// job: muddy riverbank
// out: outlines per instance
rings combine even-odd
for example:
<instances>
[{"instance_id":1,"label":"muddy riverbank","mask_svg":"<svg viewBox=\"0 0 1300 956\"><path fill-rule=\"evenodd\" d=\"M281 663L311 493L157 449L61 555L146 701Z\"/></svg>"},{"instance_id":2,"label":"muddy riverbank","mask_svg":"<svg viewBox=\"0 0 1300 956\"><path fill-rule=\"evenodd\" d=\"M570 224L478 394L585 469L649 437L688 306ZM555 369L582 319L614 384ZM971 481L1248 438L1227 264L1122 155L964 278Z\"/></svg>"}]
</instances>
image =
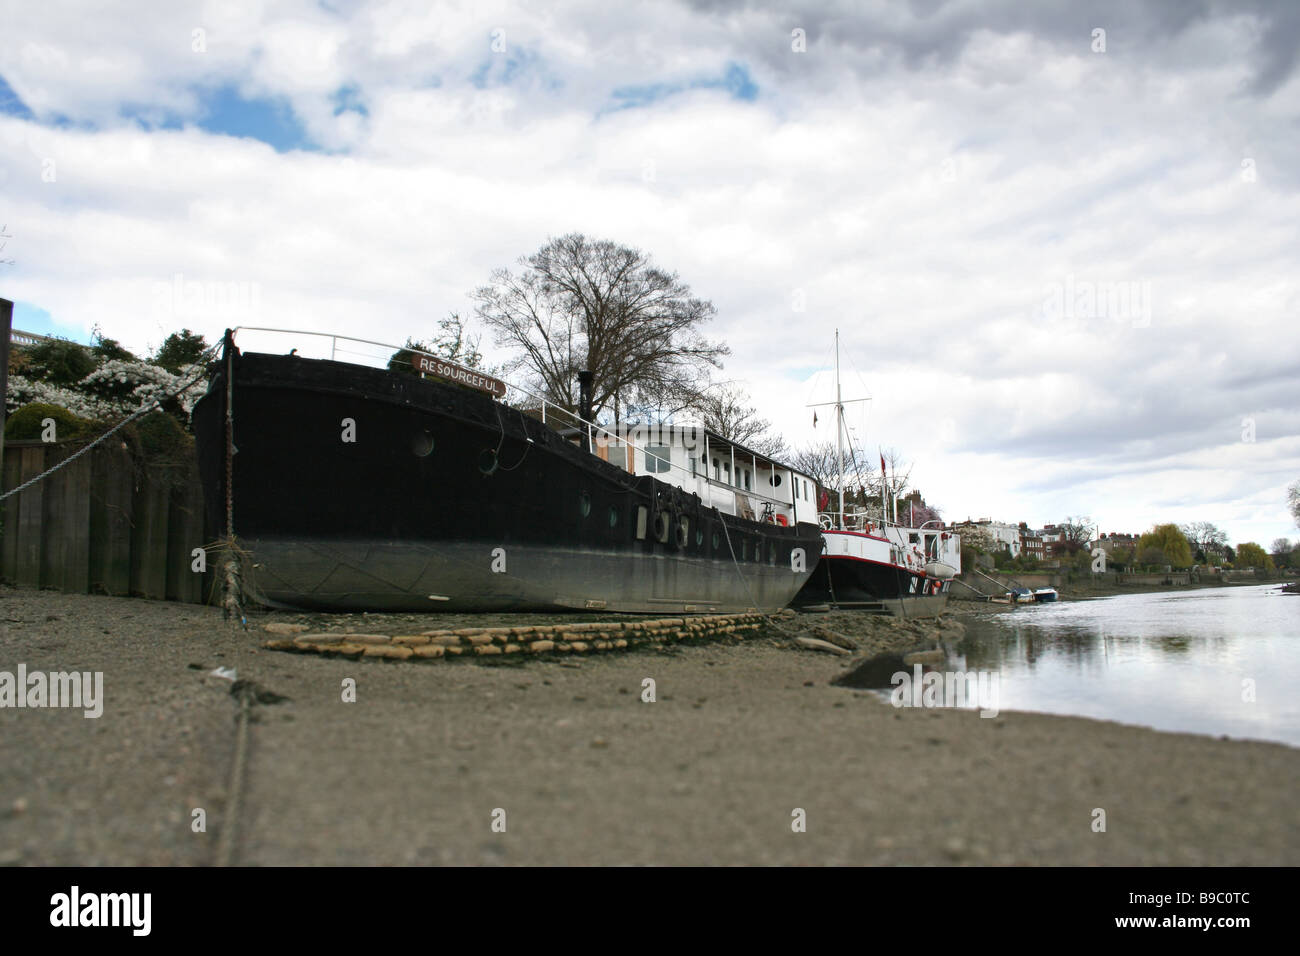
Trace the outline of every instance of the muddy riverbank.
<instances>
[{"instance_id":1,"label":"muddy riverbank","mask_svg":"<svg viewBox=\"0 0 1300 956\"><path fill-rule=\"evenodd\" d=\"M1106 722L1006 712L987 720L970 711L893 708L872 694L830 684L866 655L920 647L960 622L945 615L938 628L838 614L802 615L751 638L577 657L413 662L332 659L267 651L263 624L295 615L254 616L247 631L224 622L216 608L0 588L0 671L102 671L104 715L92 720L71 709L0 709L0 864L211 864L222 829L231 828L235 864L1294 864L1300 861L1292 798L1300 782L1300 751L1284 746L1163 733ZM236 708L230 681L210 673L228 667L266 692L254 706L239 817L228 819ZM850 656L793 649L797 637L817 637L817 628L841 633L860 645ZM368 633L408 624L361 615L310 621L313 626ZM1106 811L1106 832L1094 831L1097 808ZM206 830L194 832L195 810L204 810Z\"/></svg>"}]
</instances>

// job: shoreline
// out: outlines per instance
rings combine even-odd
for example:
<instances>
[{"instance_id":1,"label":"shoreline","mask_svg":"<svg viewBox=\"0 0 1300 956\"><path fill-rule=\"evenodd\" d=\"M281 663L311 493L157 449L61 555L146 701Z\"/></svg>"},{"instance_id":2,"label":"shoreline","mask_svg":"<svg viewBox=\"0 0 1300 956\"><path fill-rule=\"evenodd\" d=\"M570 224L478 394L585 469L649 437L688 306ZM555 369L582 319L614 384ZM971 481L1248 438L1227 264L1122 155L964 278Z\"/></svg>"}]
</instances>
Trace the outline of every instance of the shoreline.
<instances>
[{"instance_id":1,"label":"shoreline","mask_svg":"<svg viewBox=\"0 0 1300 956\"><path fill-rule=\"evenodd\" d=\"M1117 596L1129 594L1158 593L1178 593L1194 590L1276 586L1290 594L1300 589L1300 584L1289 578L1278 578L1273 580L1251 581L1203 581L1186 584L1156 585L1143 583L1130 585L1109 585L1074 587L1069 582L1056 587L1059 601L1074 601ZM949 600L949 609L944 613L953 613L953 607L985 607L990 603L975 599L966 592L959 598L955 590Z\"/></svg>"},{"instance_id":2,"label":"shoreline","mask_svg":"<svg viewBox=\"0 0 1300 956\"><path fill-rule=\"evenodd\" d=\"M1295 865L1300 859L1292 802L1300 781L1300 750L1280 744L1170 733L1105 721L1006 711L988 720L971 711L894 708L869 693L830 682L872 654L905 651L932 640L918 622L803 614L784 632L582 656L415 662L335 659L265 650L263 623L293 617L280 613L250 617L249 631L224 622L218 608L2 587L0 669L103 671L105 712L97 721L70 710L0 710L0 865L211 865L229 797L237 699L212 669L232 666L256 693L240 816L233 823L235 865L589 864ZM852 657L789 648L809 628L849 630L861 647ZM375 631L378 615L328 616L340 630ZM944 614L939 632L958 634L960 614ZM790 831L795 808L807 811L807 832ZM490 829L496 808L509 815L506 834ZM1108 833L1091 830L1096 808L1107 811ZM195 808L207 813L207 832L190 830ZM356 704L340 700L345 679L355 680ZM655 681L656 701L642 701L646 678Z\"/></svg>"}]
</instances>

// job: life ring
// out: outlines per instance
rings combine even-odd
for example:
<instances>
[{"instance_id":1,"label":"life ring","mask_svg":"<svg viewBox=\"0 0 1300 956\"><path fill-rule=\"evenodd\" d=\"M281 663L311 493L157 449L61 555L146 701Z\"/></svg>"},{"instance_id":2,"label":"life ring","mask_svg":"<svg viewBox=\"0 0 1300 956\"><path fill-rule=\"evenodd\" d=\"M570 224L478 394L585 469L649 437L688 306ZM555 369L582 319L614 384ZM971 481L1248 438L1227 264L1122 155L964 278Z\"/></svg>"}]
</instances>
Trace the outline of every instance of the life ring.
<instances>
[{"instance_id":1,"label":"life ring","mask_svg":"<svg viewBox=\"0 0 1300 956\"><path fill-rule=\"evenodd\" d=\"M685 549L689 540L689 529L688 527L689 519L684 516L678 516L677 520L675 524L674 537L676 545L679 549Z\"/></svg>"},{"instance_id":2,"label":"life ring","mask_svg":"<svg viewBox=\"0 0 1300 956\"><path fill-rule=\"evenodd\" d=\"M654 520L654 530L655 538L661 543L667 543L669 537L670 521L668 513L664 511L660 511L656 513Z\"/></svg>"},{"instance_id":3,"label":"life ring","mask_svg":"<svg viewBox=\"0 0 1300 956\"><path fill-rule=\"evenodd\" d=\"M775 516L775 523L784 527L788 527L789 523L785 515L778 513Z\"/></svg>"}]
</instances>

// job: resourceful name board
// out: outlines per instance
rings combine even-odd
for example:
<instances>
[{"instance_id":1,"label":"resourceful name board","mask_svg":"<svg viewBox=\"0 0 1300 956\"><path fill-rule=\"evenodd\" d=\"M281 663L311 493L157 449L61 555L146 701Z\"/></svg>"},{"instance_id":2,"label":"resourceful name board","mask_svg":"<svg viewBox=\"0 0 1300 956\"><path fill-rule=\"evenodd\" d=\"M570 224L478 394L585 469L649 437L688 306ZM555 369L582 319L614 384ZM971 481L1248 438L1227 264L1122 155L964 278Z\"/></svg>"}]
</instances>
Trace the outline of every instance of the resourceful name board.
<instances>
[{"instance_id":1,"label":"resourceful name board","mask_svg":"<svg viewBox=\"0 0 1300 956\"><path fill-rule=\"evenodd\" d=\"M472 387L489 393L498 398L504 397L508 387L501 381L448 361L434 358L424 355L416 354L413 358L413 364L417 370L443 379Z\"/></svg>"}]
</instances>

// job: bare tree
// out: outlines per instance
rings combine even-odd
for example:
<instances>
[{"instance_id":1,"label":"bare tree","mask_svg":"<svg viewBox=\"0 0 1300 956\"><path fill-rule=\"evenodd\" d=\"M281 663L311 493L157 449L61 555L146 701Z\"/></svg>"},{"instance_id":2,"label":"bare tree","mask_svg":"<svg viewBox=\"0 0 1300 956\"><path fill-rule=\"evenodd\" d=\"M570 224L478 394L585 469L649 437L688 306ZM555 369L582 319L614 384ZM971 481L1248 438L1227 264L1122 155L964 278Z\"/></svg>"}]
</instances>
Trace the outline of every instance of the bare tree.
<instances>
[{"instance_id":1,"label":"bare tree","mask_svg":"<svg viewBox=\"0 0 1300 956\"><path fill-rule=\"evenodd\" d=\"M7 233L7 224L0 226L0 253L4 253L3 252L8 240L13 237ZM0 265L4 265L13 264L14 260L0 256Z\"/></svg>"},{"instance_id":2,"label":"bare tree","mask_svg":"<svg viewBox=\"0 0 1300 956\"><path fill-rule=\"evenodd\" d=\"M834 442L825 441L810 444L792 452L788 462L794 469L812 477L819 486L836 493L844 486L846 494L850 487L862 487L866 493L879 495L879 476L871 476L870 462L854 449L844 448L843 453L843 469L841 473L839 456Z\"/></svg>"},{"instance_id":3,"label":"bare tree","mask_svg":"<svg viewBox=\"0 0 1300 956\"><path fill-rule=\"evenodd\" d=\"M786 458L790 450L783 438L771 433L771 423L758 415L757 409L749 403L749 397L743 389L737 386L715 386L701 393L693 404L693 409L699 416L704 427L726 439L745 445L762 455L775 458Z\"/></svg>"},{"instance_id":4,"label":"bare tree","mask_svg":"<svg viewBox=\"0 0 1300 956\"><path fill-rule=\"evenodd\" d=\"M1288 505L1294 520L1298 528L1300 528L1300 479L1288 487Z\"/></svg>"},{"instance_id":5,"label":"bare tree","mask_svg":"<svg viewBox=\"0 0 1300 956\"><path fill-rule=\"evenodd\" d=\"M1227 534L1212 523L1203 521L1198 521L1180 525L1180 530L1192 546L1193 553L1198 550L1205 554L1222 551L1227 544L1228 538Z\"/></svg>"},{"instance_id":6,"label":"bare tree","mask_svg":"<svg viewBox=\"0 0 1300 956\"><path fill-rule=\"evenodd\" d=\"M1078 515L1076 516L1068 516L1058 527L1062 533L1064 542L1067 546L1072 545L1077 546L1072 548L1066 547L1072 552L1083 546L1088 545L1093 539L1096 527L1091 517L1086 515Z\"/></svg>"},{"instance_id":7,"label":"bare tree","mask_svg":"<svg viewBox=\"0 0 1300 956\"><path fill-rule=\"evenodd\" d=\"M506 371L524 369L534 377L548 399L573 410L577 406L577 372L586 368L593 374L593 413L621 400L677 409L690 403L729 350L723 344L705 340L698 328L717 312L711 302L696 298L676 274L659 269L643 251L574 233L549 240L538 252L520 259L518 273L498 268L488 284L474 291L478 312L498 343L518 353L505 366Z\"/></svg>"}]
</instances>

